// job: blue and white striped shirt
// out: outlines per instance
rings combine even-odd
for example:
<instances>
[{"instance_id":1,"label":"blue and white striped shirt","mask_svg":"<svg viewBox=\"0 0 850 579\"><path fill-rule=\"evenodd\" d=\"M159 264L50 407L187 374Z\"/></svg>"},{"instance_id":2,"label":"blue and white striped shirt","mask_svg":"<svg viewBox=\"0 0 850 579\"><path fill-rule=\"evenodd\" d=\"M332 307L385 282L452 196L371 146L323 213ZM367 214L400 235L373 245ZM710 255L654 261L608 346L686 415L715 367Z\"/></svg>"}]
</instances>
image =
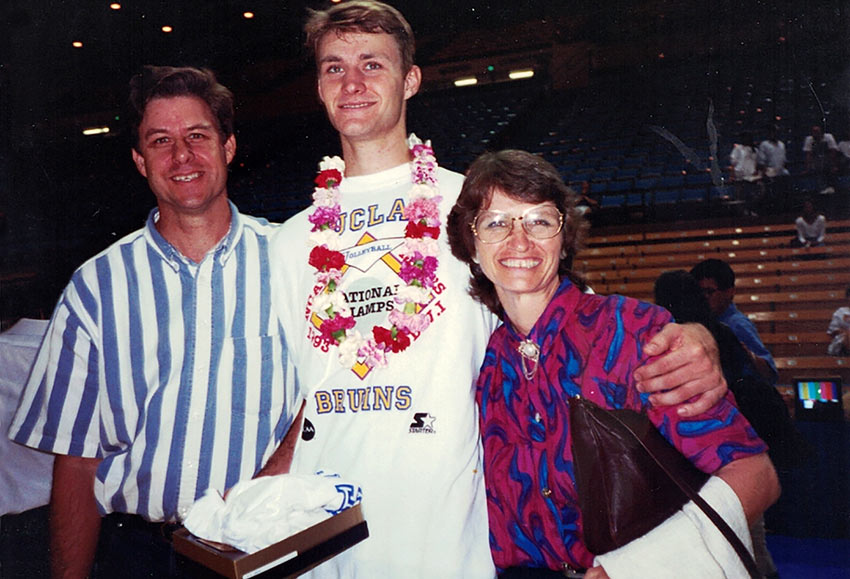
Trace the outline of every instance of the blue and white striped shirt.
<instances>
[{"instance_id":1,"label":"blue and white striped shirt","mask_svg":"<svg viewBox=\"0 0 850 579\"><path fill-rule=\"evenodd\" d=\"M95 494L101 513L120 512L139 514L152 521L181 519L195 500L209 487L223 491L242 479L253 477L275 449L291 424L299 394L280 320L272 307L268 237L276 227L262 220L240 215L231 203L231 229L225 238L197 264L185 258L156 231L157 210L153 210L144 228L125 237L81 266L73 275L57 306L8 435L18 442L53 453L102 458L95 481Z\"/></svg>"}]
</instances>

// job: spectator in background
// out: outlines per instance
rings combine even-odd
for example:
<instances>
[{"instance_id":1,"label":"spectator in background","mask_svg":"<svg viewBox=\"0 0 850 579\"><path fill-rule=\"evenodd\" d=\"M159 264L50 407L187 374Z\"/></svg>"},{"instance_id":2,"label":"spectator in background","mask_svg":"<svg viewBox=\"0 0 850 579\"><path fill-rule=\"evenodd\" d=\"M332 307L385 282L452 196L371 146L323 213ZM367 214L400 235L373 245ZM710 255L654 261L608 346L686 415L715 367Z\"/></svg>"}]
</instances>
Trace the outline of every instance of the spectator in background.
<instances>
[{"instance_id":1,"label":"spectator in background","mask_svg":"<svg viewBox=\"0 0 850 579\"><path fill-rule=\"evenodd\" d=\"M771 354L761 340L757 330L750 320L733 303L735 292L735 273L727 262L717 259L707 259L697 264L690 272L697 280L709 304L712 313L718 321L729 326L747 350L756 369L773 386L779 376Z\"/></svg>"},{"instance_id":2,"label":"spectator in background","mask_svg":"<svg viewBox=\"0 0 850 579\"><path fill-rule=\"evenodd\" d=\"M757 152L757 167L763 176L762 183L764 191L763 205L770 212L781 212L787 209L788 177L789 173L785 166L787 162L786 150L784 142L778 139L778 125L772 124L768 129L768 137L759 144Z\"/></svg>"},{"instance_id":3,"label":"spectator in background","mask_svg":"<svg viewBox=\"0 0 850 579\"><path fill-rule=\"evenodd\" d=\"M802 214L795 220L796 234L789 244L793 247L805 247L820 246L824 244L826 229L825 217L817 212L811 199L806 199L803 204Z\"/></svg>"},{"instance_id":4,"label":"spectator in background","mask_svg":"<svg viewBox=\"0 0 850 579\"><path fill-rule=\"evenodd\" d=\"M758 170L758 153L754 143L753 133L747 131L740 134L740 143L735 143L730 154L730 177L735 189L735 196L738 201L744 202L744 215L757 216L753 208L759 201L761 197L761 175Z\"/></svg>"},{"instance_id":5,"label":"spectator in background","mask_svg":"<svg viewBox=\"0 0 850 579\"><path fill-rule=\"evenodd\" d=\"M589 181L583 181L581 185L581 193L577 197L577 209L591 225L595 225L596 210L599 206L599 202L590 196L590 185Z\"/></svg>"},{"instance_id":6,"label":"spectator in background","mask_svg":"<svg viewBox=\"0 0 850 579\"><path fill-rule=\"evenodd\" d=\"M811 134L805 138L803 148L806 158L805 173L817 176L817 190L822 193L835 193L835 178L837 171L837 163L838 147L833 135L824 132L821 126L816 125L812 127Z\"/></svg>"},{"instance_id":7,"label":"spectator in background","mask_svg":"<svg viewBox=\"0 0 850 579\"><path fill-rule=\"evenodd\" d=\"M846 306L842 306L833 313L828 327L827 332L833 338L827 349L828 354L834 356L846 356L850 355L850 307ZM845 298L850 300L850 286L845 290Z\"/></svg>"},{"instance_id":8,"label":"spectator in background","mask_svg":"<svg viewBox=\"0 0 850 579\"><path fill-rule=\"evenodd\" d=\"M717 341L724 375L741 411L759 435L769 445L769 454L778 470L799 466L809 454L810 446L794 426L787 407L778 391L765 380L756 369L746 349L729 326L714 319L707 301L695 277L683 270L664 272L656 281L654 288L655 303L671 312L678 323L696 322L705 325ZM756 562L761 573L768 578L778 577L777 569L766 544L764 518L760 517L750 528Z\"/></svg>"}]
</instances>

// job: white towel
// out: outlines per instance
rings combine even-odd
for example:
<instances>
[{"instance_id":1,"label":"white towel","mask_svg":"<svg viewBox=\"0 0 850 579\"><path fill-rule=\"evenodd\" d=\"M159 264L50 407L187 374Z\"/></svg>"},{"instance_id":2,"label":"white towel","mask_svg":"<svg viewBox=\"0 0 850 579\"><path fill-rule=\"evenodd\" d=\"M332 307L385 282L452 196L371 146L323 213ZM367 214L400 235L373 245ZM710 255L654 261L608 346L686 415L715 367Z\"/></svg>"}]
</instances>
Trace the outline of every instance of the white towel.
<instances>
[{"instance_id":1,"label":"white towel","mask_svg":"<svg viewBox=\"0 0 850 579\"><path fill-rule=\"evenodd\" d=\"M675 514L647 534L618 549L595 558L594 565L601 565L611 579L627 579L637 577L707 579L725 578L730 579L745 578L749 575L737 554L727 540L700 508L691 501ZM729 485L718 477L712 476L698 494L716 510L740 538L752 554L752 544L744 512L738 497Z\"/></svg>"},{"instance_id":2,"label":"white towel","mask_svg":"<svg viewBox=\"0 0 850 579\"><path fill-rule=\"evenodd\" d=\"M225 501L217 490L210 489L194 503L183 523L186 528L197 537L229 545L248 553L253 553L320 522L343 509L360 502L360 488L344 482L338 476L318 475L283 474L258 478L239 482L229 490Z\"/></svg>"}]
</instances>

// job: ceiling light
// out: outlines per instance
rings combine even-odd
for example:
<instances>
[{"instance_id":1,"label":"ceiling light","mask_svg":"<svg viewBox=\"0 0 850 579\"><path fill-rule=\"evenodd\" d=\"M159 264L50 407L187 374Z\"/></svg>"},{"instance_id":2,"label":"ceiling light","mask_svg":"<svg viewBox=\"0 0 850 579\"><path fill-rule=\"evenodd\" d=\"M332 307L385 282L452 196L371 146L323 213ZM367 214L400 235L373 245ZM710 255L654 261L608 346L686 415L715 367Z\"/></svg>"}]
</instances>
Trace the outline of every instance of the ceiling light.
<instances>
[{"instance_id":1,"label":"ceiling light","mask_svg":"<svg viewBox=\"0 0 850 579\"><path fill-rule=\"evenodd\" d=\"M165 33L169 33L173 31L173 29L171 26L165 25L166 26L162 26L161 30Z\"/></svg>"},{"instance_id":2,"label":"ceiling light","mask_svg":"<svg viewBox=\"0 0 850 579\"><path fill-rule=\"evenodd\" d=\"M509 77L511 80L515 80L528 78L532 78L534 75L534 69L530 70L518 70L509 72Z\"/></svg>"},{"instance_id":3,"label":"ceiling light","mask_svg":"<svg viewBox=\"0 0 850 579\"><path fill-rule=\"evenodd\" d=\"M249 11L247 11L243 13L243 17L246 19L250 19L254 18L254 13Z\"/></svg>"},{"instance_id":4,"label":"ceiling light","mask_svg":"<svg viewBox=\"0 0 850 579\"><path fill-rule=\"evenodd\" d=\"M459 78L454 81L454 85L458 87L477 85L477 77L466 77L464 78Z\"/></svg>"},{"instance_id":5,"label":"ceiling light","mask_svg":"<svg viewBox=\"0 0 850 579\"><path fill-rule=\"evenodd\" d=\"M83 43L80 41L74 41L73 40L72 45L74 48L81 48L83 47Z\"/></svg>"},{"instance_id":6,"label":"ceiling light","mask_svg":"<svg viewBox=\"0 0 850 579\"><path fill-rule=\"evenodd\" d=\"M121 8L121 4L116 2L114 2L109 5L109 7L113 10L120 10Z\"/></svg>"},{"instance_id":7,"label":"ceiling light","mask_svg":"<svg viewBox=\"0 0 850 579\"><path fill-rule=\"evenodd\" d=\"M104 126L102 127L93 127L82 130L83 135L89 136L93 135L104 134L111 132L108 126Z\"/></svg>"}]
</instances>

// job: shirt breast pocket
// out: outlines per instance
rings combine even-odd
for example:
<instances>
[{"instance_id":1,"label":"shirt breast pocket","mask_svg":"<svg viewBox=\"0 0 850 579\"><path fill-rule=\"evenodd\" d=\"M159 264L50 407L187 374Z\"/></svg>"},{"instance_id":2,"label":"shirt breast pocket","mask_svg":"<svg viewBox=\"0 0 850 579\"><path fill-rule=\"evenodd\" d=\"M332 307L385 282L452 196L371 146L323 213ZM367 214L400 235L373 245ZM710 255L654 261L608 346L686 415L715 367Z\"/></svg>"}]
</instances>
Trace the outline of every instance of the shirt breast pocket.
<instances>
[{"instance_id":1,"label":"shirt breast pocket","mask_svg":"<svg viewBox=\"0 0 850 579\"><path fill-rule=\"evenodd\" d=\"M281 334L248 337L231 338L225 346L221 367L224 372L220 379L221 386L230 392L230 406L234 414L243 414L249 417L254 416L266 415L283 405L285 391L286 353L285 342Z\"/></svg>"}]
</instances>

